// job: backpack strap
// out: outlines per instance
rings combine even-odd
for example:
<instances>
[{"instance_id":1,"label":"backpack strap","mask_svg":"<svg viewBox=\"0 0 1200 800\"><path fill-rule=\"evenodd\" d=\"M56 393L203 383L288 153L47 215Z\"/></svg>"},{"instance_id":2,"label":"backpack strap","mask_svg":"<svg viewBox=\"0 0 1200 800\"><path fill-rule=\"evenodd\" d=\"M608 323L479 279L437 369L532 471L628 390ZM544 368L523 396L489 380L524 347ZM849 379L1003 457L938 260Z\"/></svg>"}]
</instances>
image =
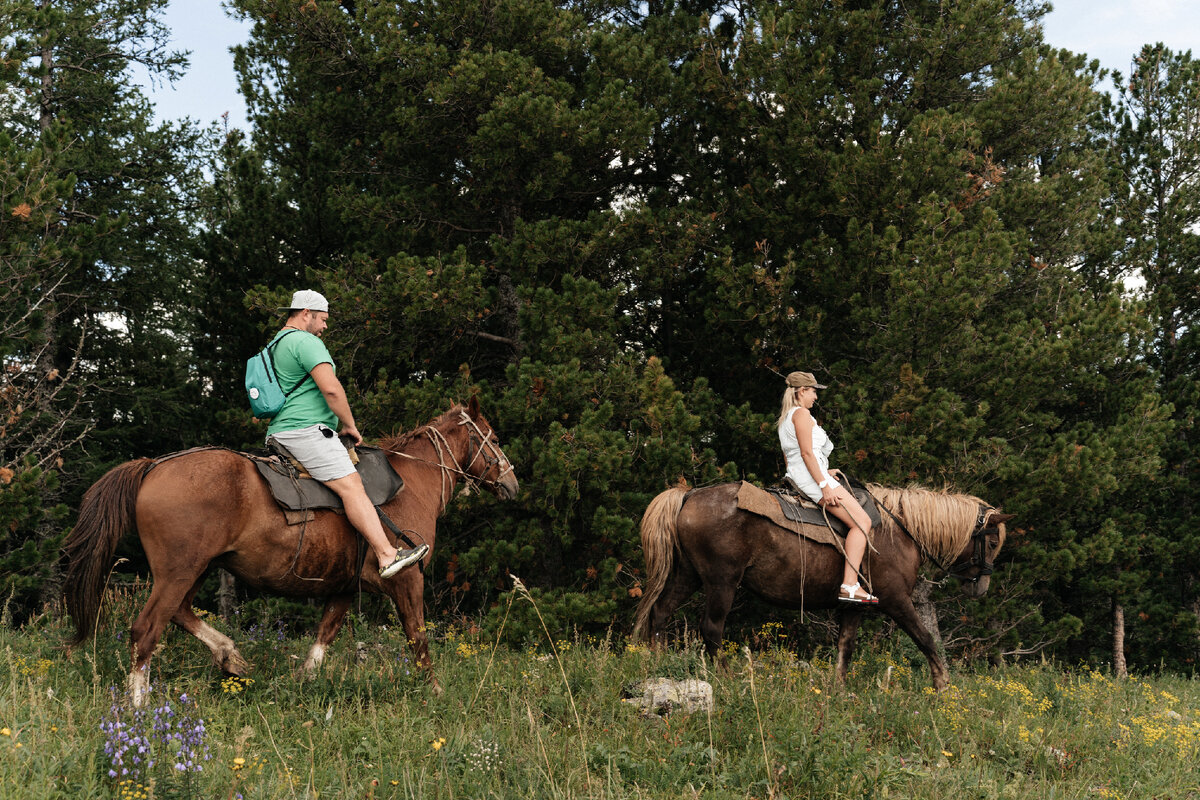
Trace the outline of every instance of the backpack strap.
<instances>
[{"instance_id":1,"label":"backpack strap","mask_svg":"<svg viewBox=\"0 0 1200 800\"><path fill-rule=\"evenodd\" d=\"M275 366L274 359L274 350L282 339L291 333L298 332L297 329L290 329L280 333L266 348L271 369L275 374L278 380L278 372ZM311 378L311 373L308 373L295 384L291 389L284 392L285 399L298 388L307 380Z\"/></svg>"}]
</instances>

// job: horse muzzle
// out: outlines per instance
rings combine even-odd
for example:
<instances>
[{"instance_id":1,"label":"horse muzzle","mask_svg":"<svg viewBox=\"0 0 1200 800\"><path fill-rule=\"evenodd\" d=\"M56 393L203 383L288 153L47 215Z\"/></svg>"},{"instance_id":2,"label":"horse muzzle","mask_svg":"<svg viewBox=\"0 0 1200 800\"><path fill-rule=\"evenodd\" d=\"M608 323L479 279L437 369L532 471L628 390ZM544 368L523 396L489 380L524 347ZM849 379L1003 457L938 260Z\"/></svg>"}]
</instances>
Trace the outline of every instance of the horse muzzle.
<instances>
[{"instance_id":1,"label":"horse muzzle","mask_svg":"<svg viewBox=\"0 0 1200 800\"><path fill-rule=\"evenodd\" d=\"M960 588L963 594L969 597L976 599L983 597L986 593L990 584L990 574L981 574L976 577L971 579L960 577Z\"/></svg>"},{"instance_id":2,"label":"horse muzzle","mask_svg":"<svg viewBox=\"0 0 1200 800\"><path fill-rule=\"evenodd\" d=\"M514 473L510 472L495 485L495 492L498 498L505 500L513 500L517 495L520 487Z\"/></svg>"}]
</instances>

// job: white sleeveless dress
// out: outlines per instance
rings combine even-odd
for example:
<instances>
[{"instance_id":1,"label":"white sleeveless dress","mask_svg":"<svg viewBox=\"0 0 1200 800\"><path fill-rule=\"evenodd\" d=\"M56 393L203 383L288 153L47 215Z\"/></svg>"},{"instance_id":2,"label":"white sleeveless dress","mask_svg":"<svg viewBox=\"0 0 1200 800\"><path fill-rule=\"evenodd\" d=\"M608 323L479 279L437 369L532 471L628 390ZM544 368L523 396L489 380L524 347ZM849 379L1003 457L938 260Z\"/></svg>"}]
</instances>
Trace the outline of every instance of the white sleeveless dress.
<instances>
[{"instance_id":1,"label":"white sleeveless dress","mask_svg":"<svg viewBox=\"0 0 1200 800\"><path fill-rule=\"evenodd\" d=\"M787 475L813 502L818 502L823 495L818 483L829 479L828 468L828 458L834 447L828 435L815 420L812 432L812 449L822 474L816 479L810 474L803 460L797 437L793 416L801 407L797 407L790 412L778 430L779 439L787 464Z\"/></svg>"}]
</instances>

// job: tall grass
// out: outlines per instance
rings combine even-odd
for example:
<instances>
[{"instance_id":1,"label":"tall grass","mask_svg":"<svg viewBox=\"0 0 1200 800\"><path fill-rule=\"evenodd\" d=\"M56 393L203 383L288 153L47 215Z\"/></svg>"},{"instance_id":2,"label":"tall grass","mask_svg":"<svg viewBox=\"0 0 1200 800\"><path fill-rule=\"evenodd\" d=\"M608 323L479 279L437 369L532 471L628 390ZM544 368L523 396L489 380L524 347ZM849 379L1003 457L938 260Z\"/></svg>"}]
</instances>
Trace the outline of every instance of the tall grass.
<instances>
[{"instance_id":1,"label":"tall grass","mask_svg":"<svg viewBox=\"0 0 1200 800\"><path fill-rule=\"evenodd\" d=\"M271 626L229 630L256 670L251 681L221 678L203 645L175 630L151 664L156 698L189 718L168 729L194 732L203 720L202 748L192 741L186 754L198 769L178 769L179 741L152 729L147 735L155 764L123 775L112 767L113 714L133 725L128 709L113 709L112 689L123 685L128 665L126 625L140 601L128 588L114 590L112 624L68 657L59 647L66 633L63 621L49 615L20 630L0 629L0 798L673 798L1200 798L1200 683L1169 676L1116 680L1095 671L1040 665L953 672L953 687L939 695L929 690L925 662L899 638L893 652L865 653L854 663L847 688L833 691L830 653L799 659L776 630L763 630L765 645L718 668L693 647L654 653L612 637L597 639L547 631L553 638L511 650L459 624L431 624L435 665L446 693L436 698L413 668L400 627L359 627L335 643L318 678L302 682L294 675L310 640ZM644 717L621 697L623 687L652 676L704 678L714 684L715 709L686 716Z\"/></svg>"}]
</instances>

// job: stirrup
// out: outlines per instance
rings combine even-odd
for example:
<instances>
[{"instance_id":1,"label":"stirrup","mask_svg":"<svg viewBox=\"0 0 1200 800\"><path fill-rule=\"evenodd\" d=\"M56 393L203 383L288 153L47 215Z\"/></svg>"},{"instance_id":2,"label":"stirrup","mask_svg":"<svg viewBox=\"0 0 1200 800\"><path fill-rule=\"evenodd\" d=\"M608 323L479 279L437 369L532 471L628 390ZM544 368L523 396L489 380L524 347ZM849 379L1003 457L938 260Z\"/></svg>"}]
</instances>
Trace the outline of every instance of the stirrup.
<instances>
[{"instance_id":1,"label":"stirrup","mask_svg":"<svg viewBox=\"0 0 1200 800\"><path fill-rule=\"evenodd\" d=\"M408 566L412 565L424 557L429 550L428 544L422 544L417 547L409 550L404 550L398 551L394 560L388 566L380 568L380 576L385 579L389 578Z\"/></svg>"},{"instance_id":2,"label":"stirrup","mask_svg":"<svg viewBox=\"0 0 1200 800\"><path fill-rule=\"evenodd\" d=\"M843 603L859 605L873 605L878 604L878 599L864 590L859 581L853 585L841 584L839 594L837 600Z\"/></svg>"}]
</instances>

